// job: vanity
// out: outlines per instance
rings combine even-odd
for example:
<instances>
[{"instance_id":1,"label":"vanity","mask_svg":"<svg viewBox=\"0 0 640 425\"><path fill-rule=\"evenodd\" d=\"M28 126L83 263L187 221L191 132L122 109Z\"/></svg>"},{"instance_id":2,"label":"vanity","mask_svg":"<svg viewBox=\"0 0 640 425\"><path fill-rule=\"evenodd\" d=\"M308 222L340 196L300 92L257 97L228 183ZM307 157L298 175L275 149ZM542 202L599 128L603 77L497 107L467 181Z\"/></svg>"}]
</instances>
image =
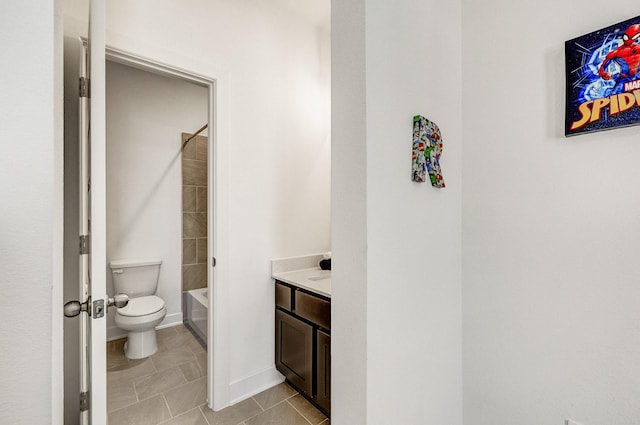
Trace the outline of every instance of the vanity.
<instances>
[{"instance_id":1,"label":"vanity","mask_svg":"<svg viewBox=\"0 0 640 425\"><path fill-rule=\"evenodd\" d=\"M288 383L297 389L299 393L330 417L331 356L331 271L320 270L315 262L316 267L281 271L272 265L272 276L275 280L275 351L276 367L285 377Z\"/></svg>"}]
</instances>

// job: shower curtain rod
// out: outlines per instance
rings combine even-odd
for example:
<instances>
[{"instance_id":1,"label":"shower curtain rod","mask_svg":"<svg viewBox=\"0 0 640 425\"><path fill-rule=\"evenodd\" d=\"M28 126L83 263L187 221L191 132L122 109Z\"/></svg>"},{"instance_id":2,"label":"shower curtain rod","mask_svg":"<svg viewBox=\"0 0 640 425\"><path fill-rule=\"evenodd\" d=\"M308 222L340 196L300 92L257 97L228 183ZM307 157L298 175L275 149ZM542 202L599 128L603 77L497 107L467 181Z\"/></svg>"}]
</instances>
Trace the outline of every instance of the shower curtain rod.
<instances>
[{"instance_id":1,"label":"shower curtain rod","mask_svg":"<svg viewBox=\"0 0 640 425\"><path fill-rule=\"evenodd\" d=\"M184 142L182 146L183 149L185 147L188 142L194 138L200 133L205 130L208 126L208 124L206 124L199 129L191 136L187 138Z\"/></svg>"}]
</instances>

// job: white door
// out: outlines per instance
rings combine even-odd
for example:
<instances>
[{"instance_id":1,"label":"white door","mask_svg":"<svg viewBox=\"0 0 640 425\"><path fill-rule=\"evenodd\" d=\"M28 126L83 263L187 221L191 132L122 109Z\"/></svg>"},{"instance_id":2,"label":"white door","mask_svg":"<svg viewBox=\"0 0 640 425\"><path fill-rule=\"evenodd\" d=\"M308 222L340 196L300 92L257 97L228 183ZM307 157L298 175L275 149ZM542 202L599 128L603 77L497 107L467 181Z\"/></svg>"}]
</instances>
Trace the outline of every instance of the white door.
<instances>
[{"instance_id":1,"label":"white door","mask_svg":"<svg viewBox=\"0 0 640 425\"><path fill-rule=\"evenodd\" d=\"M107 425L106 390L106 312L107 308L106 281L106 127L105 87L106 81L105 60L105 0L90 0L89 38L89 57L90 103L89 138L90 200L89 204L90 220L90 254L88 263L89 281L89 294L91 298L92 314L89 323L89 383L89 416L91 425Z\"/></svg>"},{"instance_id":2,"label":"white door","mask_svg":"<svg viewBox=\"0 0 640 425\"><path fill-rule=\"evenodd\" d=\"M105 0L90 0L89 40L81 46L79 118L80 145L79 150L79 160L80 254L79 278L80 300L65 304L65 315L69 317L80 316L80 388L81 394L80 425L107 425L106 392L106 314L109 300L106 295L106 208L105 142L106 138L105 93Z\"/></svg>"}]
</instances>

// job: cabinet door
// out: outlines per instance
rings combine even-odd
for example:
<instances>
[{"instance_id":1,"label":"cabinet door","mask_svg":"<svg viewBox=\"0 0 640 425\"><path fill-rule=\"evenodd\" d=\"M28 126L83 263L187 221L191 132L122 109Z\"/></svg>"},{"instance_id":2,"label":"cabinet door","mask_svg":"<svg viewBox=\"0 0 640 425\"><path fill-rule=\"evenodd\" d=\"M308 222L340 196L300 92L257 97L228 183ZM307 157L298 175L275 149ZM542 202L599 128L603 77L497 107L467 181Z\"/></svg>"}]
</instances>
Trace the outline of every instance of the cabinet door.
<instances>
[{"instance_id":1,"label":"cabinet door","mask_svg":"<svg viewBox=\"0 0 640 425\"><path fill-rule=\"evenodd\" d=\"M331 336L321 331L317 331L317 336L317 392L316 399L317 403L327 411L330 414L331 394Z\"/></svg>"},{"instance_id":2,"label":"cabinet door","mask_svg":"<svg viewBox=\"0 0 640 425\"><path fill-rule=\"evenodd\" d=\"M276 367L290 382L309 395L312 395L313 363L313 328L309 325L290 315L280 310L276 310Z\"/></svg>"}]
</instances>

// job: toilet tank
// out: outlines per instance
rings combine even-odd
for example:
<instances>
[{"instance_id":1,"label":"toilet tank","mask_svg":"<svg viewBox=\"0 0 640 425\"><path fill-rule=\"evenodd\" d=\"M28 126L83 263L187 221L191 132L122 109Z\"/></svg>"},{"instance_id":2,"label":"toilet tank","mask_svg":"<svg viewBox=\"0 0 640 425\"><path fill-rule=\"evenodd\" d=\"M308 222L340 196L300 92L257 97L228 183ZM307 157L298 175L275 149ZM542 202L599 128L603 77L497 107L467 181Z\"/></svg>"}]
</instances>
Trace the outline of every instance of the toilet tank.
<instances>
[{"instance_id":1,"label":"toilet tank","mask_svg":"<svg viewBox=\"0 0 640 425\"><path fill-rule=\"evenodd\" d=\"M159 276L160 266L162 262L160 258L147 258L143 259L130 259L112 260L109 265L112 273L115 294L128 294L130 298L152 295L156 293Z\"/></svg>"}]
</instances>

